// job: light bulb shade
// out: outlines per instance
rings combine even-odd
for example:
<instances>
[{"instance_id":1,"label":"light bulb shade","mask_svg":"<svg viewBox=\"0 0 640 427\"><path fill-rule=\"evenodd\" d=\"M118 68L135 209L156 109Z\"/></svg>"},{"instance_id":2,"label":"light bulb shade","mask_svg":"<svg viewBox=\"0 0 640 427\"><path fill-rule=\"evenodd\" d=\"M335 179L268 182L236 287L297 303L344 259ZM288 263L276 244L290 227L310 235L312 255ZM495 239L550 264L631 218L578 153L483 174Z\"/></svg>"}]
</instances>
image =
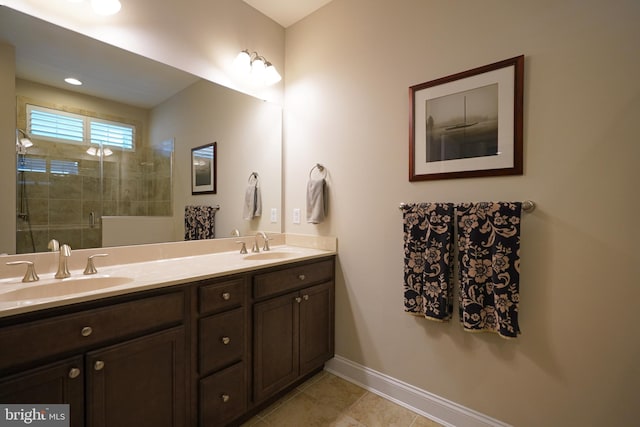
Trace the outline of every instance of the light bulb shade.
<instances>
[{"instance_id":1,"label":"light bulb shade","mask_svg":"<svg viewBox=\"0 0 640 427\"><path fill-rule=\"evenodd\" d=\"M242 50L237 56L234 61L233 67L240 73L245 75L250 73L251 69L251 58L250 53L246 50Z\"/></svg>"},{"instance_id":2,"label":"light bulb shade","mask_svg":"<svg viewBox=\"0 0 640 427\"><path fill-rule=\"evenodd\" d=\"M20 143L23 148L29 148L33 146L34 145L32 141L28 138L25 137L20 139Z\"/></svg>"},{"instance_id":3,"label":"light bulb shade","mask_svg":"<svg viewBox=\"0 0 640 427\"><path fill-rule=\"evenodd\" d=\"M271 63L267 62L266 64L265 77L265 82L267 85L271 85L276 83L280 81L282 78L276 69Z\"/></svg>"},{"instance_id":4,"label":"light bulb shade","mask_svg":"<svg viewBox=\"0 0 640 427\"><path fill-rule=\"evenodd\" d=\"M259 81L263 78L266 68L264 59L261 57L256 57L251 63L251 75Z\"/></svg>"},{"instance_id":5,"label":"light bulb shade","mask_svg":"<svg viewBox=\"0 0 640 427\"><path fill-rule=\"evenodd\" d=\"M119 0L91 0L91 4L95 12L100 15L112 15L120 11L121 7L121 4Z\"/></svg>"},{"instance_id":6,"label":"light bulb shade","mask_svg":"<svg viewBox=\"0 0 640 427\"><path fill-rule=\"evenodd\" d=\"M96 156L97 154L98 153L96 148L95 147L91 147L86 150L86 153L92 156Z\"/></svg>"}]
</instances>

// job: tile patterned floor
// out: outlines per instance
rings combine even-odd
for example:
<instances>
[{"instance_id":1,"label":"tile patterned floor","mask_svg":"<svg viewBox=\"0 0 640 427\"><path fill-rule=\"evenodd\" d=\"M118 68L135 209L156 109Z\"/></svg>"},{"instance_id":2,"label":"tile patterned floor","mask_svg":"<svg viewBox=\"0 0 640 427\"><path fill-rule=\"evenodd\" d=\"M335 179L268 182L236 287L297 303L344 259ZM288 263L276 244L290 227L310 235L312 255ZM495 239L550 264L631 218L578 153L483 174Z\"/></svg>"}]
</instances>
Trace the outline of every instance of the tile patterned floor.
<instances>
[{"instance_id":1,"label":"tile patterned floor","mask_svg":"<svg viewBox=\"0 0 640 427\"><path fill-rule=\"evenodd\" d=\"M245 423L241 427L318 427L322 426L343 427L441 427L441 425L424 417L325 371L323 371L299 386L281 399Z\"/></svg>"}]
</instances>

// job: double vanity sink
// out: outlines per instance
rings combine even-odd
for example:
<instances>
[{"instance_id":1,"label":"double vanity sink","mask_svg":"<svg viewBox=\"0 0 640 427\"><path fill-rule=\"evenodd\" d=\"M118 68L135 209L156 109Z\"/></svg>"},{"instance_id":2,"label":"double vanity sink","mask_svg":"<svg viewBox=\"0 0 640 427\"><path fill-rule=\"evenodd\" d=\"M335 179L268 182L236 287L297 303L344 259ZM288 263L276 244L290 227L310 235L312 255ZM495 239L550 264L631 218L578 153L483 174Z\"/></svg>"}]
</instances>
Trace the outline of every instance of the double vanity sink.
<instances>
[{"instance_id":1,"label":"double vanity sink","mask_svg":"<svg viewBox=\"0 0 640 427\"><path fill-rule=\"evenodd\" d=\"M71 271L71 277L56 280L53 272L39 274L40 280L23 284L21 277L0 278L0 317L21 313L34 310L144 290L174 285L190 281L215 277L220 275L248 271L263 267L329 255L335 252L333 247L319 248L290 245L280 239L281 245L272 245L271 250L254 253L241 254L238 250L216 252L214 247L211 253L196 253L181 257L179 251L176 257L148 259L137 262L114 265L106 265L110 260L106 257L96 261L98 274L84 275L81 269ZM72 256L78 258L83 258L82 251L75 251ZM14 266L11 272L17 274L21 273L20 266ZM188 245L195 242L178 242L168 245ZM142 245L138 249L143 252L146 246L160 246L158 245ZM37 272L39 267L37 259L34 263ZM222 242L211 241L211 245L215 245ZM122 248L112 248L116 252ZM313 239L312 235L305 238Z\"/></svg>"},{"instance_id":2,"label":"double vanity sink","mask_svg":"<svg viewBox=\"0 0 640 427\"><path fill-rule=\"evenodd\" d=\"M234 239L227 239L76 251L68 258L70 277L54 278L59 259L53 253L0 257L0 330L0 403L70 404L70 427L105 427L126 425L179 427L239 425L319 371L334 354L335 239L312 236L270 235L271 250L242 254ZM26 266L6 265L6 261L32 261L40 280L23 284L21 274ZM88 258L99 253L109 253L95 262L97 273L85 275L83 270Z\"/></svg>"}]
</instances>

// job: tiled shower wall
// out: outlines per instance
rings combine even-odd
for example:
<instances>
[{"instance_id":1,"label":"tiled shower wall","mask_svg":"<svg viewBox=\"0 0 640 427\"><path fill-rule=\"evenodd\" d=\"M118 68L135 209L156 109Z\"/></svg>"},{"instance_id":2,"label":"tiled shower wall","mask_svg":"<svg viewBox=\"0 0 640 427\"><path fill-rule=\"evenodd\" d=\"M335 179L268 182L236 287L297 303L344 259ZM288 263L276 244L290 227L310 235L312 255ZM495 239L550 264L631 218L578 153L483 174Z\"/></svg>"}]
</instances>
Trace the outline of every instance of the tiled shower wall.
<instances>
[{"instance_id":1,"label":"tiled shower wall","mask_svg":"<svg viewBox=\"0 0 640 427\"><path fill-rule=\"evenodd\" d=\"M172 152L161 148L145 148L132 152L116 152L104 160L101 172L100 159L84 153L85 147L81 146L61 147L57 144L49 143L50 149L43 148L46 144L35 142L38 148L26 157L46 158L49 166L51 159L78 161L77 173L52 173L48 166L46 172L28 172L18 173L18 197L23 180L30 222L17 218L16 253L33 252L32 234L36 252L46 251L48 242L54 238L63 243L67 243L74 249L101 247L100 216L105 215L172 216L171 174ZM90 212L95 212L96 221L94 227L90 223Z\"/></svg>"}]
</instances>

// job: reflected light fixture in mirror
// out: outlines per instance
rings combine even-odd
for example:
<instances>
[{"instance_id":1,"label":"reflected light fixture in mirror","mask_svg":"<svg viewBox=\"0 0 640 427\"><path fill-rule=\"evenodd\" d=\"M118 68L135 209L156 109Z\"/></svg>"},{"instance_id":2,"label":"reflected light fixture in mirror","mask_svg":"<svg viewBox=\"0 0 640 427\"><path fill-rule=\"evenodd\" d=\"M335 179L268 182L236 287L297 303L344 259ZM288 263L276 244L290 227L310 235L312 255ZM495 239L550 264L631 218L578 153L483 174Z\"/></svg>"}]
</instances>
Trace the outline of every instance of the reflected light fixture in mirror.
<instances>
[{"instance_id":1,"label":"reflected light fixture in mirror","mask_svg":"<svg viewBox=\"0 0 640 427\"><path fill-rule=\"evenodd\" d=\"M71 85L78 86L82 85L82 83L81 81L77 79L72 77L69 77L64 79L65 82Z\"/></svg>"},{"instance_id":2,"label":"reflected light fixture in mirror","mask_svg":"<svg viewBox=\"0 0 640 427\"><path fill-rule=\"evenodd\" d=\"M103 157L111 156L113 153L111 149L107 148L106 148L89 147L86 151L86 153L92 156Z\"/></svg>"},{"instance_id":3,"label":"reflected light fixture in mirror","mask_svg":"<svg viewBox=\"0 0 640 427\"><path fill-rule=\"evenodd\" d=\"M33 146L34 145L30 137L24 130L17 128L16 131L16 147L19 153L20 153L24 150Z\"/></svg>"},{"instance_id":4,"label":"reflected light fixture in mirror","mask_svg":"<svg viewBox=\"0 0 640 427\"><path fill-rule=\"evenodd\" d=\"M252 82L259 84L271 85L281 81L281 76L273 65L262 56L261 56L256 52L251 53L247 50L243 50L238 55L234 61L234 67L242 77L250 77Z\"/></svg>"}]
</instances>

